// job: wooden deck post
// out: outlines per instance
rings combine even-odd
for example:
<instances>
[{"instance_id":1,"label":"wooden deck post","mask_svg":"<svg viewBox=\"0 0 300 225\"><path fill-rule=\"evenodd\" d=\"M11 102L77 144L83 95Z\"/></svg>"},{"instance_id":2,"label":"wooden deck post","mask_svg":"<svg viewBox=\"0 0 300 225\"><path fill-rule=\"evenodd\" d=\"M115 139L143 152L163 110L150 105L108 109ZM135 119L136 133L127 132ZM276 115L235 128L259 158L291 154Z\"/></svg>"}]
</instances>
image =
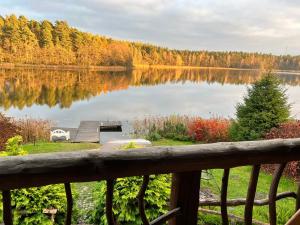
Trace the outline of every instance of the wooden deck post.
<instances>
[{"instance_id":1,"label":"wooden deck post","mask_svg":"<svg viewBox=\"0 0 300 225\"><path fill-rule=\"evenodd\" d=\"M11 202L11 192L8 190L4 190L2 191L3 207L3 221L5 225L13 225L13 218Z\"/></svg>"},{"instance_id":2,"label":"wooden deck post","mask_svg":"<svg viewBox=\"0 0 300 225\"><path fill-rule=\"evenodd\" d=\"M174 218L169 221L169 225L196 225L198 216L199 198L201 171L196 171L194 172L185 172L173 174L172 182L171 201L170 206L171 210L178 207L180 208L180 214Z\"/></svg>"}]
</instances>

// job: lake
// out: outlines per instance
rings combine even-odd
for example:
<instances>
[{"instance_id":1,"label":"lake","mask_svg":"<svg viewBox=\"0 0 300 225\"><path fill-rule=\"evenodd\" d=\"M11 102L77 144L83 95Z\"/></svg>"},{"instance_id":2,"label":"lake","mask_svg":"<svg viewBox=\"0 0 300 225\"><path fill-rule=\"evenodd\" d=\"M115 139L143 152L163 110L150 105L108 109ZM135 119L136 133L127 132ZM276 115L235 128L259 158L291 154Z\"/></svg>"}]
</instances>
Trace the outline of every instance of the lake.
<instances>
[{"instance_id":1,"label":"lake","mask_svg":"<svg viewBox=\"0 0 300 225\"><path fill-rule=\"evenodd\" d=\"M81 120L115 120L130 121L148 116L179 114L180 115L196 115L206 118L214 116L220 116L228 118L234 117L236 103L241 102L248 85L261 78L262 74L258 71L248 70L231 70L209 69L185 70L159 70L155 69L143 70L136 70L128 72L84 71L69 71L38 69L0 69L0 111L4 111L7 116L22 117L26 116L34 118L50 119L60 126L67 126L76 127ZM296 74L282 73L278 75L287 89L289 100L292 105L292 115L300 119L300 75Z\"/></svg>"}]
</instances>

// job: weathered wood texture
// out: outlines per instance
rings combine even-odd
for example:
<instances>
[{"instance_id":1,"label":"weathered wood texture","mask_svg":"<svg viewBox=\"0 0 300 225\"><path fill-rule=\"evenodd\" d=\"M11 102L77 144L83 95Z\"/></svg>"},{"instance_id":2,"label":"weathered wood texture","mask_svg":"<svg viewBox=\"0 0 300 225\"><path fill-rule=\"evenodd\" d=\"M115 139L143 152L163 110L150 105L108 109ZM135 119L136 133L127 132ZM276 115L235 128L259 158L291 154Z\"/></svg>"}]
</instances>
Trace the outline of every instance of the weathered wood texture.
<instances>
[{"instance_id":1,"label":"weathered wood texture","mask_svg":"<svg viewBox=\"0 0 300 225\"><path fill-rule=\"evenodd\" d=\"M224 169L222 180L221 197L221 202L220 207L221 205L222 220L222 224L224 225L228 225L229 223L228 217L227 204L227 192L228 186L229 174L230 170L228 169Z\"/></svg>"},{"instance_id":2,"label":"weathered wood texture","mask_svg":"<svg viewBox=\"0 0 300 225\"><path fill-rule=\"evenodd\" d=\"M173 209L169 211L163 215L160 216L154 220L150 222L150 225L159 225L163 224L172 218L176 216L180 215L180 208L177 208Z\"/></svg>"},{"instance_id":3,"label":"weathered wood texture","mask_svg":"<svg viewBox=\"0 0 300 225\"><path fill-rule=\"evenodd\" d=\"M73 202L72 191L70 183L65 183L64 186L65 186L65 190L67 202L67 210L65 222L65 225L71 225L72 219Z\"/></svg>"},{"instance_id":4,"label":"weathered wood texture","mask_svg":"<svg viewBox=\"0 0 300 225\"><path fill-rule=\"evenodd\" d=\"M100 138L100 122L98 121L81 121L75 138L74 141L75 142L95 142L95 143L99 142Z\"/></svg>"},{"instance_id":5,"label":"weathered wood texture","mask_svg":"<svg viewBox=\"0 0 300 225\"><path fill-rule=\"evenodd\" d=\"M276 203L277 191L280 179L284 170L286 163L285 163L278 165L278 166L275 171L275 173L273 177L269 192L269 219L270 225L275 225L277 224L276 211Z\"/></svg>"},{"instance_id":6,"label":"weathered wood texture","mask_svg":"<svg viewBox=\"0 0 300 225\"><path fill-rule=\"evenodd\" d=\"M201 208L199 208L199 212L207 214L218 215L222 215L222 212L220 212L213 210ZM244 218L233 214L228 214L228 217L232 218L232 219L237 221L243 224L244 220ZM259 221L253 219L252 221L252 225L268 225L270 224Z\"/></svg>"},{"instance_id":7,"label":"weathered wood texture","mask_svg":"<svg viewBox=\"0 0 300 225\"><path fill-rule=\"evenodd\" d=\"M3 212L3 220L5 224L6 225L13 225L13 217L11 205L11 192L6 190L4 190L3 192L2 190Z\"/></svg>"},{"instance_id":8,"label":"weathered wood texture","mask_svg":"<svg viewBox=\"0 0 300 225\"><path fill-rule=\"evenodd\" d=\"M106 181L107 185L106 198L106 216L108 224L109 225L114 225L116 224L114 215L113 210L113 191L115 180L111 179Z\"/></svg>"},{"instance_id":9,"label":"weathered wood texture","mask_svg":"<svg viewBox=\"0 0 300 225\"><path fill-rule=\"evenodd\" d=\"M286 224L287 225L299 225L300 223L300 210L298 210L294 215Z\"/></svg>"},{"instance_id":10,"label":"weathered wood texture","mask_svg":"<svg viewBox=\"0 0 300 225\"><path fill-rule=\"evenodd\" d=\"M233 199L227 200L227 207L229 206L231 207L245 205L246 203L246 199L242 198L238 198L240 199ZM219 206L221 205L221 201L213 199L210 199L206 200L202 200L199 202L199 206ZM282 192L284 193L277 194L276 201L286 198L292 198L297 199L297 194L294 192ZM261 206L268 205L269 203L269 198L266 198L262 199L254 200L254 205L257 206Z\"/></svg>"},{"instance_id":11,"label":"weathered wood texture","mask_svg":"<svg viewBox=\"0 0 300 225\"><path fill-rule=\"evenodd\" d=\"M252 224L252 211L254 203L265 204L269 202L272 224L276 224L275 201L285 197L293 197L299 199L296 193L290 192L276 195L278 185L285 163L289 161L300 160L300 139L290 139L288 140L278 140L231 143L221 143L174 147L155 147L125 151L113 150L109 152L103 151L91 151L67 153L59 153L35 155L7 157L0 158L0 188L3 194L4 220L6 225L12 224L10 190L19 188L61 183L65 183L66 194L68 200L66 224L71 224L72 199L70 182L107 180L106 213L109 225L118 224L113 213L113 190L115 178L122 177L144 175L144 181L138 198L139 202L140 214L143 219L143 224L161 224L170 219L169 225L196 225L199 202L200 178L202 169L225 168L222 185L221 202L217 203L221 208L221 213L223 220L223 224L228 224L228 217L232 217L227 211L227 206L231 204L227 199L227 192L229 173L229 168L254 164L249 184L247 198L244 202L245 206L245 224ZM146 190L150 174L162 174L165 173L173 173L172 191L170 203L170 211L149 223L145 215L143 198ZM269 199L259 202L255 198L256 187L261 163L277 163L281 164L274 177L270 191Z\"/></svg>"},{"instance_id":12,"label":"weathered wood texture","mask_svg":"<svg viewBox=\"0 0 300 225\"><path fill-rule=\"evenodd\" d=\"M244 215L245 221L245 225L252 225L252 219L253 209L256 191L258 180L260 168L260 165L254 165L252 168L251 176L250 178L247 195L245 209Z\"/></svg>"},{"instance_id":13,"label":"weathered wood texture","mask_svg":"<svg viewBox=\"0 0 300 225\"><path fill-rule=\"evenodd\" d=\"M186 172L173 174L172 181L171 203L170 204L171 209L180 208L180 214L174 218L169 221L169 225L196 225L198 217L199 197L201 171L197 171L193 172Z\"/></svg>"},{"instance_id":14,"label":"weathered wood texture","mask_svg":"<svg viewBox=\"0 0 300 225\"><path fill-rule=\"evenodd\" d=\"M0 157L0 190L7 190L17 188L37 186L60 183L67 183L85 181L95 181L120 177L180 172L197 171L202 169L223 168L268 163L280 163L289 161L300 160L300 139L289 139L285 140L275 140L232 143L222 143L172 147L153 147L136 150L130 150L126 151L118 150L106 152L98 150L62 153L40 154L24 156Z\"/></svg>"},{"instance_id":15,"label":"weathered wood texture","mask_svg":"<svg viewBox=\"0 0 300 225\"><path fill-rule=\"evenodd\" d=\"M145 175L144 177L143 175L143 180L142 185L138 194L138 205L139 211L143 225L148 225L150 224L146 215L145 210L145 206L144 201L145 193L149 183L149 175Z\"/></svg>"}]
</instances>

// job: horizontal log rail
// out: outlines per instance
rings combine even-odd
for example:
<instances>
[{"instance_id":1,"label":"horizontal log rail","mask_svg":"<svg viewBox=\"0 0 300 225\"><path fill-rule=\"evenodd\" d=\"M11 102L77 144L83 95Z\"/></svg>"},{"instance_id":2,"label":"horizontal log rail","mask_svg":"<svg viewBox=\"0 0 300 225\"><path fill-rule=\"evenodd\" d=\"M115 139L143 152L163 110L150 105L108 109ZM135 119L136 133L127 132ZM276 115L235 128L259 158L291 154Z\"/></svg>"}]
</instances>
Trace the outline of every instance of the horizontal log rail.
<instances>
[{"instance_id":1,"label":"horizontal log rail","mask_svg":"<svg viewBox=\"0 0 300 225\"><path fill-rule=\"evenodd\" d=\"M261 164L280 164L274 176L270 190L269 199L262 202L269 205L270 215L270 224L276 224L276 201L285 197L296 197L299 207L299 194L276 195L278 183L285 165L289 161L300 160L300 139L277 139L274 140L244 142L204 144L198 145L171 147L153 147L131 150L117 150L105 151L93 150L76 152L43 154L0 158L0 189L3 194L4 220L6 225L12 224L12 218L10 198L10 190L52 184L65 184L66 196L68 202L66 224L71 224L72 205L73 203L70 183L105 180L107 181L106 207L106 214L109 224L118 224L117 219L113 213L113 190L115 179L122 177L135 176L144 176L143 184L137 199L139 203L139 211L144 224L161 224L168 220L170 225L196 224L199 202L200 179L202 170L218 168L224 170L222 185L220 206L223 224L228 224L227 206L231 204L227 199L227 190L230 168L248 165L253 165L251 178L249 182L248 194L246 200L239 200L245 204L245 213L244 220L245 224L251 224L253 206L259 201L254 199L258 175ZM148 175L155 174L166 174L173 173L171 200L170 205L170 211L152 222L147 219L143 202L144 194L148 185Z\"/></svg>"},{"instance_id":2,"label":"horizontal log rail","mask_svg":"<svg viewBox=\"0 0 300 225\"><path fill-rule=\"evenodd\" d=\"M244 198L239 198L237 199L231 199L226 201L226 205L231 207L245 205L246 203L246 199ZM200 200L199 205L200 206L219 206L221 205L221 201L220 200L212 199L208 199L206 200ZM297 194L294 192L284 192L279 194L278 194L276 198L276 201L287 198L290 198L297 199ZM268 205L269 203L269 198L265 198L263 199L259 199L254 201L254 205L257 206L261 206Z\"/></svg>"}]
</instances>

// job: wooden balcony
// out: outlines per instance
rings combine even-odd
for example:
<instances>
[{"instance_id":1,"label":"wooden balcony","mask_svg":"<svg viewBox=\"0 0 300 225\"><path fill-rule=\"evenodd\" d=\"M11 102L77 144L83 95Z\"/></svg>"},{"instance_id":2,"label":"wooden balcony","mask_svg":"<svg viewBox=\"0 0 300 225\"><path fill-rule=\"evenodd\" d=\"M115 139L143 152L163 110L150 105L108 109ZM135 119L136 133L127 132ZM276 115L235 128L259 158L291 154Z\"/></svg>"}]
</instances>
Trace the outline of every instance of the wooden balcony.
<instances>
[{"instance_id":1,"label":"wooden balcony","mask_svg":"<svg viewBox=\"0 0 300 225\"><path fill-rule=\"evenodd\" d=\"M252 216L253 206L258 203L255 199L256 188L261 164L279 164L274 174L272 183L269 190L269 197L265 203L269 205L269 224L276 225L276 201L286 197L292 197L296 199L296 209L300 209L300 192L296 193L292 192L277 194L278 185L284 168L287 162L291 161L300 160L300 139L293 139L281 140L226 143L205 144L188 146L168 147L154 147L123 151L119 150L105 151L89 151L32 155L0 158L0 189L3 195L4 221L6 225L13 225L11 206L10 190L31 187L64 183L67 199L67 214L65 224L71 224L72 210L73 203L70 183L106 180L107 185L106 202L106 217L110 225L117 224L112 208L114 182L116 178L132 176L143 176L143 182L138 196L139 210L143 224L161 224L167 221L171 225L196 225L198 215L201 170L219 168L224 170L220 199L220 203L210 203L221 206L221 216L223 225L228 223L227 205L237 204L227 200L227 190L229 179L230 168L242 166L251 165L252 169L246 200L239 204L245 204L244 224L248 225L252 224ZM144 206L144 196L150 174L165 174L172 173L172 190L170 198L170 211L151 222L146 217Z\"/></svg>"}]
</instances>

